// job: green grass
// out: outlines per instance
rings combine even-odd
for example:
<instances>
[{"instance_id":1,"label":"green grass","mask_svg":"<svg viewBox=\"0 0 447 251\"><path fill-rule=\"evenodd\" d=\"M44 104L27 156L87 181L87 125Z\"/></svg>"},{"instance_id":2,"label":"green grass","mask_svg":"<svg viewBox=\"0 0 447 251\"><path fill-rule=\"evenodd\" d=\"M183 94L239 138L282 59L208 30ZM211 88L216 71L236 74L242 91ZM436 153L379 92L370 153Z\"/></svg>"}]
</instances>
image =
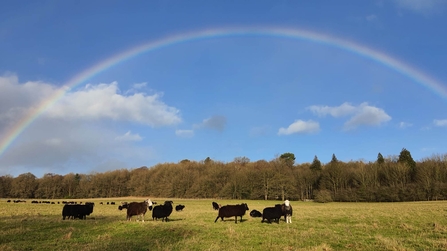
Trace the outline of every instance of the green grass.
<instances>
[{"instance_id":1,"label":"green grass","mask_svg":"<svg viewBox=\"0 0 447 251\"><path fill-rule=\"evenodd\" d=\"M84 220L61 220L62 204L31 204L29 199L27 203L13 204L0 199L0 250L423 250L447 250L447 201L433 202L379 203L334 203L322 204L310 202L292 202L294 213L291 224L286 224L283 220L278 224L260 223L261 218L251 218L248 211L243 222L234 223L234 218L228 218L223 222L213 223L218 213L212 209L211 200L196 200L172 199L175 205L182 204L186 206L183 212L173 212L169 222L152 221L150 211L145 215L146 222L126 221L126 212L117 210L118 205L99 205L99 201L143 201L143 198L118 198L116 199L100 199L78 200L95 202L94 212ZM245 201L251 209L261 210L267 206L272 206L277 202L271 201ZM218 200L221 205L241 203L243 201ZM166 199L152 199L161 202Z\"/></svg>"}]
</instances>

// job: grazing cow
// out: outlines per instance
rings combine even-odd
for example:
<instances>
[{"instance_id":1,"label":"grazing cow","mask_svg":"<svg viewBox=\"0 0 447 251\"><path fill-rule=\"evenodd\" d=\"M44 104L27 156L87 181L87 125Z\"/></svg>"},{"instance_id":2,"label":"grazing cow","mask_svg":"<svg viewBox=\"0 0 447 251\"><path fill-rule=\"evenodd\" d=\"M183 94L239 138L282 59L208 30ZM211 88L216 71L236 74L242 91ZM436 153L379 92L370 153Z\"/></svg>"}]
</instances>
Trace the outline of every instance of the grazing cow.
<instances>
[{"instance_id":1,"label":"grazing cow","mask_svg":"<svg viewBox=\"0 0 447 251\"><path fill-rule=\"evenodd\" d=\"M279 225L279 221L282 215L283 215L282 206L281 204L276 204L275 207L270 207L264 208L262 215L262 221L260 222L264 222L264 220L267 220L269 224L270 223L273 221L271 220L276 221Z\"/></svg>"},{"instance_id":2,"label":"grazing cow","mask_svg":"<svg viewBox=\"0 0 447 251\"><path fill-rule=\"evenodd\" d=\"M127 215L126 220L130 221L132 216L136 215L137 216L137 220L138 222L138 217L139 215L142 220L143 223L144 221L144 216L150 206L152 206L152 201L149 199L147 199L143 202L136 202L126 203L122 203L122 205L118 207L119 210L126 209L127 209Z\"/></svg>"},{"instance_id":3,"label":"grazing cow","mask_svg":"<svg viewBox=\"0 0 447 251\"><path fill-rule=\"evenodd\" d=\"M88 202L84 204L86 205L69 204L65 204L62 211L63 221L66 217L74 219L77 218L86 220L86 215L90 215L93 211L94 205L94 203L90 202Z\"/></svg>"},{"instance_id":4,"label":"grazing cow","mask_svg":"<svg viewBox=\"0 0 447 251\"><path fill-rule=\"evenodd\" d=\"M115 202L112 202L109 204L114 205L115 205Z\"/></svg>"},{"instance_id":5,"label":"grazing cow","mask_svg":"<svg viewBox=\"0 0 447 251\"><path fill-rule=\"evenodd\" d=\"M10 199L6 201L9 203L12 201Z\"/></svg>"},{"instance_id":6,"label":"grazing cow","mask_svg":"<svg viewBox=\"0 0 447 251\"><path fill-rule=\"evenodd\" d=\"M286 223L292 223L291 218L293 211L292 206L290 204L289 200L285 200L284 204L280 205L282 206L282 212L284 216L284 221L285 219Z\"/></svg>"},{"instance_id":7,"label":"grazing cow","mask_svg":"<svg viewBox=\"0 0 447 251\"><path fill-rule=\"evenodd\" d=\"M262 213L257 210L253 210L250 212L250 216L253 217L262 217Z\"/></svg>"},{"instance_id":8,"label":"grazing cow","mask_svg":"<svg viewBox=\"0 0 447 251\"><path fill-rule=\"evenodd\" d=\"M240 222L242 222L242 216L246 214L244 213L249 210L248 205L246 203L235 205L228 205L220 207L218 211L218 215L215 220L216 223L219 217L223 222L223 218L232 217L234 216L235 218L235 223L237 223L237 217L240 216Z\"/></svg>"},{"instance_id":9,"label":"grazing cow","mask_svg":"<svg viewBox=\"0 0 447 251\"><path fill-rule=\"evenodd\" d=\"M162 222L165 221L167 222L169 217L173 210L172 204L174 203L171 201L164 201L166 202L162 205L158 205L153 208L152 212L152 216L153 220L158 220L160 217L162 220Z\"/></svg>"},{"instance_id":10,"label":"grazing cow","mask_svg":"<svg viewBox=\"0 0 447 251\"><path fill-rule=\"evenodd\" d=\"M175 208L176 211L181 211L186 207L183 205L177 205Z\"/></svg>"},{"instance_id":11,"label":"grazing cow","mask_svg":"<svg viewBox=\"0 0 447 251\"><path fill-rule=\"evenodd\" d=\"M212 202L212 205L214 210L218 210L220 207L220 205L218 203L214 202Z\"/></svg>"}]
</instances>

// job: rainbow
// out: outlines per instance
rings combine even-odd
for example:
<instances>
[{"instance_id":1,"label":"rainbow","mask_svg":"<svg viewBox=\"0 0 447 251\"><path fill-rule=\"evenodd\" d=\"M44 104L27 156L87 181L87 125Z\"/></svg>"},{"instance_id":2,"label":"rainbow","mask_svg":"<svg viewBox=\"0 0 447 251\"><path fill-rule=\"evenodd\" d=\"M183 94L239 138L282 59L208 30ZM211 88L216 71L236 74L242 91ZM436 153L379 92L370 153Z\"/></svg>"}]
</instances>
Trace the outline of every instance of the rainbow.
<instances>
[{"instance_id":1,"label":"rainbow","mask_svg":"<svg viewBox=\"0 0 447 251\"><path fill-rule=\"evenodd\" d=\"M272 27L264 27L260 28L249 27L245 28L232 28L210 29L187 33L184 33L145 43L122 52L108 58L79 73L72 78L51 97L40 104L26 115L13 127L8 131L0 142L0 158L6 150L30 124L74 87L86 82L93 77L124 61L128 60L141 54L177 44L200 40L233 36L245 36L249 35L266 36L303 40L322 44L342 49L374 61L396 71L418 83L421 84L443 98L447 98L447 88L439 82L420 71L386 54L351 41L320 33L299 29L295 29Z\"/></svg>"}]
</instances>

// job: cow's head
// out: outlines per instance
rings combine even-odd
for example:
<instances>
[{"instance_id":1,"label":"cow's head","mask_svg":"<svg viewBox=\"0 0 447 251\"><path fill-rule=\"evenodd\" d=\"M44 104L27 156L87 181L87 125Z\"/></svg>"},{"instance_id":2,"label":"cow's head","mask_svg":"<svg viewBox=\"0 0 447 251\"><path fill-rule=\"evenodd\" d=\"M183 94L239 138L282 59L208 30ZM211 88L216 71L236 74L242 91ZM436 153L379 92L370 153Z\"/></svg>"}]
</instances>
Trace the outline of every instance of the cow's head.
<instances>
[{"instance_id":1,"label":"cow's head","mask_svg":"<svg viewBox=\"0 0 447 251\"><path fill-rule=\"evenodd\" d=\"M146 204L147 203L149 210L152 210L153 206L153 204L151 200L149 199L145 200Z\"/></svg>"}]
</instances>

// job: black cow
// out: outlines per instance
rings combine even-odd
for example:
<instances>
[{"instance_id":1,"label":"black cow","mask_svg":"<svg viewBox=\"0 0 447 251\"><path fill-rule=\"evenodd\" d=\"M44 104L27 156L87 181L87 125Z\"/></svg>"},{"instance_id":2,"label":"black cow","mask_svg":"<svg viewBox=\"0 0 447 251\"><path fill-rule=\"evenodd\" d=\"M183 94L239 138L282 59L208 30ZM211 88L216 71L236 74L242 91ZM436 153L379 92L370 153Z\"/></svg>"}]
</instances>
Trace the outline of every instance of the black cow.
<instances>
[{"instance_id":1,"label":"black cow","mask_svg":"<svg viewBox=\"0 0 447 251\"><path fill-rule=\"evenodd\" d=\"M235 217L235 223L237 223L237 217L240 216L240 222L242 222L242 216L246 214L245 213L248 209L249 211L248 205L245 203L241 204L235 205L229 205L223 206L219 208L218 215L215 220L216 223L219 217L220 219L221 217L222 222L224 217Z\"/></svg>"},{"instance_id":2,"label":"black cow","mask_svg":"<svg viewBox=\"0 0 447 251\"><path fill-rule=\"evenodd\" d=\"M119 210L126 209L127 209L127 216L126 218L129 222L131 219L131 217L135 215L140 216L140 217L142 220L143 223L144 221L144 216L147 211L148 208L152 206L152 201L149 199L148 199L143 202L136 202L126 203L122 203L122 205L118 207Z\"/></svg>"},{"instance_id":3,"label":"black cow","mask_svg":"<svg viewBox=\"0 0 447 251\"><path fill-rule=\"evenodd\" d=\"M164 201L166 202L162 205L158 205L153 208L152 212L152 216L153 220L157 220L161 218L162 220L167 222L169 217L173 210L173 205L172 207L173 202L171 201Z\"/></svg>"},{"instance_id":4,"label":"black cow","mask_svg":"<svg viewBox=\"0 0 447 251\"><path fill-rule=\"evenodd\" d=\"M186 207L183 205L177 205L175 208L176 211L181 211Z\"/></svg>"},{"instance_id":5,"label":"black cow","mask_svg":"<svg viewBox=\"0 0 447 251\"><path fill-rule=\"evenodd\" d=\"M89 202L88 202L84 204L86 205L69 204L65 204L62 211L63 221L67 217L68 219L72 218L73 219L77 218L82 219L86 219L86 216L91 214L93 212L94 204L95 203Z\"/></svg>"},{"instance_id":6,"label":"black cow","mask_svg":"<svg viewBox=\"0 0 447 251\"><path fill-rule=\"evenodd\" d=\"M250 212L250 216L253 217L262 217L262 213L257 210L253 210Z\"/></svg>"},{"instance_id":7,"label":"black cow","mask_svg":"<svg viewBox=\"0 0 447 251\"><path fill-rule=\"evenodd\" d=\"M260 222L264 222L264 220L267 220L269 224L270 222L271 224L272 220L277 222L279 224L280 217L283 216L282 205L280 204L276 204L275 207L270 207L264 208L262 215L262 221Z\"/></svg>"}]
</instances>

